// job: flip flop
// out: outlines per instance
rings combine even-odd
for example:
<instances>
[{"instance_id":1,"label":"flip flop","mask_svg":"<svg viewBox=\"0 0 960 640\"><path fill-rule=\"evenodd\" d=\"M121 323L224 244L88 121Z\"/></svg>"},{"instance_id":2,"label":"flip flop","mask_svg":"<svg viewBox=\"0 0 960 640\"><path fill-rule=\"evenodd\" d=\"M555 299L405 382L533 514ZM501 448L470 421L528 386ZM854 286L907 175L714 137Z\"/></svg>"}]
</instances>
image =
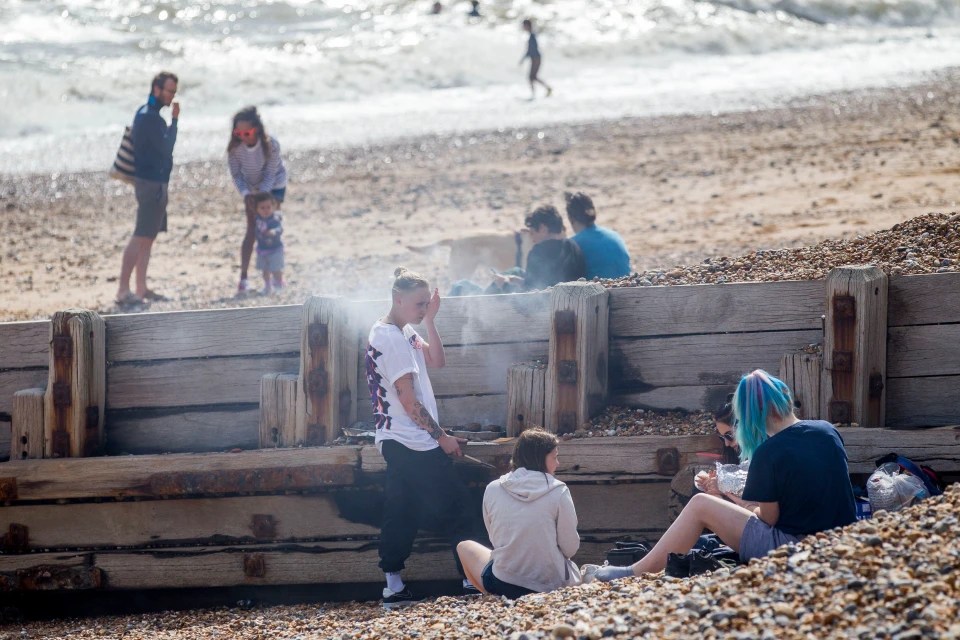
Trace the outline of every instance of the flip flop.
<instances>
[{"instance_id":1,"label":"flip flop","mask_svg":"<svg viewBox=\"0 0 960 640\"><path fill-rule=\"evenodd\" d=\"M170 298L154 291L148 289L144 296L144 300L149 301L169 301Z\"/></svg>"},{"instance_id":2,"label":"flip flop","mask_svg":"<svg viewBox=\"0 0 960 640\"><path fill-rule=\"evenodd\" d=\"M144 305L146 301L138 297L133 292L128 292L127 294L115 300L115 304L119 307L131 307Z\"/></svg>"}]
</instances>

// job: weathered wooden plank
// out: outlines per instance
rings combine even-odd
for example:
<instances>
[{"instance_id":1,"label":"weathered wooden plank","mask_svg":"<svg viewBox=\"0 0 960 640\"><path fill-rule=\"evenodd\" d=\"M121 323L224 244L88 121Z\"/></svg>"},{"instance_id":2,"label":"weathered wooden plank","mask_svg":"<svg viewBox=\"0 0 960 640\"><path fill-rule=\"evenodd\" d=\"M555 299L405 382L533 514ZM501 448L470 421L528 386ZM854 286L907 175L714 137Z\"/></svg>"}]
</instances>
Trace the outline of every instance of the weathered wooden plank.
<instances>
[{"instance_id":1,"label":"weathered wooden plank","mask_svg":"<svg viewBox=\"0 0 960 640\"><path fill-rule=\"evenodd\" d=\"M214 587L246 585L320 584L383 581L383 575L378 566L377 542L368 541L270 545L249 548L209 547L180 549L173 551L97 552L95 563L102 570L111 589ZM430 539L419 539L404 575L405 580L428 580L449 579L457 577L453 556L448 544Z\"/></svg>"},{"instance_id":2,"label":"weathered wooden plank","mask_svg":"<svg viewBox=\"0 0 960 640\"><path fill-rule=\"evenodd\" d=\"M261 376L270 372L297 373L300 358L290 355L277 355L265 357L211 358L150 362L126 363L107 367L107 409L158 407L178 407L250 402L259 402Z\"/></svg>"},{"instance_id":3,"label":"weathered wooden plank","mask_svg":"<svg viewBox=\"0 0 960 640\"><path fill-rule=\"evenodd\" d=\"M640 436L609 438L575 439L562 443L561 465L556 476L566 482L579 482L623 480L644 480L671 479L680 468L694 460L697 452L719 451L719 440L712 435L674 437L664 436ZM507 469L514 445L513 441L500 443L468 443L465 453L503 469ZM360 454L362 472L375 472L385 470L385 464L376 447L371 445L362 447Z\"/></svg>"},{"instance_id":4,"label":"weathered wooden plank","mask_svg":"<svg viewBox=\"0 0 960 640\"><path fill-rule=\"evenodd\" d=\"M285 354L299 351L301 305L282 306L114 315L105 317L109 338L107 349L107 360L112 363L164 359L236 356L246 355Z\"/></svg>"},{"instance_id":5,"label":"weathered wooden plank","mask_svg":"<svg viewBox=\"0 0 960 640\"><path fill-rule=\"evenodd\" d=\"M102 450L103 440L105 377L105 325L103 319L95 312L77 309L72 309L55 313L51 322L51 343L49 376L44 397L44 437L43 448L45 457L83 457L97 454Z\"/></svg>"},{"instance_id":6,"label":"weathered wooden plank","mask_svg":"<svg viewBox=\"0 0 960 640\"><path fill-rule=\"evenodd\" d=\"M820 329L795 331L682 336L640 339L612 339L610 343L610 382L616 395L632 391L647 391L657 387L721 385L735 385L742 375L753 369L760 368L773 372L778 370L781 356L787 352L798 350L808 345L821 342Z\"/></svg>"},{"instance_id":7,"label":"weathered wooden plank","mask_svg":"<svg viewBox=\"0 0 960 640\"><path fill-rule=\"evenodd\" d=\"M190 453L227 451L234 448L255 449L258 445L259 410L255 404L240 404L166 410L133 410L113 411L107 412L107 441L106 452L111 455L130 454Z\"/></svg>"},{"instance_id":8,"label":"weathered wooden plank","mask_svg":"<svg viewBox=\"0 0 960 640\"><path fill-rule=\"evenodd\" d=\"M572 483L568 485L574 502L578 519L578 530L583 534L603 531L651 529L664 530L669 527L668 505L670 494L670 481L655 482L612 484L582 484ZM566 456L566 445L562 454Z\"/></svg>"},{"instance_id":9,"label":"weathered wooden plank","mask_svg":"<svg viewBox=\"0 0 960 640\"><path fill-rule=\"evenodd\" d=\"M941 473L960 473L960 428L948 427L932 429L910 430L855 428L840 428L847 453L850 473L869 473L876 469L875 461L884 455L894 452L904 456L920 464L927 465Z\"/></svg>"},{"instance_id":10,"label":"weathered wooden plank","mask_svg":"<svg viewBox=\"0 0 960 640\"><path fill-rule=\"evenodd\" d=\"M960 375L960 324L949 325L923 325L891 327L888 332L889 340L887 344L887 377L941 376Z\"/></svg>"},{"instance_id":11,"label":"weathered wooden plank","mask_svg":"<svg viewBox=\"0 0 960 640\"><path fill-rule=\"evenodd\" d=\"M15 479L18 503L43 500L97 498L156 497L180 497L238 493L275 493L289 490L300 491L352 485L359 460L359 447L342 446L329 448L270 449L225 453L154 455L8 461L3 466L3 477Z\"/></svg>"},{"instance_id":12,"label":"weathered wooden plank","mask_svg":"<svg viewBox=\"0 0 960 640\"><path fill-rule=\"evenodd\" d=\"M887 360L887 335L888 279L885 273L876 266L846 266L833 269L828 276L826 288L827 306L825 327L820 415L834 423L855 423L865 427L882 427L885 423L885 387Z\"/></svg>"},{"instance_id":13,"label":"weathered wooden plank","mask_svg":"<svg viewBox=\"0 0 960 640\"><path fill-rule=\"evenodd\" d=\"M608 291L597 283L574 282L560 284L553 288L551 300L551 329L545 383L544 427L549 431L560 434L571 433L602 410L606 403L608 388Z\"/></svg>"},{"instance_id":14,"label":"weathered wooden plank","mask_svg":"<svg viewBox=\"0 0 960 640\"><path fill-rule=\"evenodd\" d=\"M10 455L16 459L43 458L44 416L44 391L41 387L19 391L15 394L10 433Z\"/></svg>"},{"instance_id":15,"label":"weathered wooden plank","mask_svg":"<svg viewBox=\"0 0 960 640\"><path fill-rule=\"evenodd\" d=\"M635 337L753 331L819 329L824 306L823 296L824 282L820 281L787 281L775 282L618 288L610 289L610 337Z\"/></svg>"},{"instance_id":16,"label":"weathered wooden plank","mask_svg":"<svg viewBox=\"0 0 960 640\"><path fill-rule=\"evenodd\" d=\"M446 346L469 345L508 342L530 342L548 339L549 292L534 292L518 294L444 298L436 322L438 331ZM364 344L371 325L390 310L390 302L385 299L378 301L364 301L351 303L353 322L360 326ZM426 331L419 327L414 327L424 336Z\"/></svg>"},{"instance_id":17,"label":"weathered wooden plank","mask_svg":"<svg viewBox=\"0 0 960 640\"><path fill-rule=\"evenodd\" d=\"M50 322L46 320L38 321L0 323L0 344L3 348L0 352L0 369L10 369L34 367L46 367L48 363L48 354L50 335Z\"/></svg>"},{"instance_id":18,"label":"weathered wooden plank","mask_svg":"<svg viewBox=\"0 0 960 640\"><path fill-rule=\"evenodd\" d=\"M822 355L818 353L797 352L783 355L779 371L780 379L785 382L792 392L795 403L799 403L799 409L795 409L795 414L802 419L820 419L822 378Z\"/></svg>"},{"instance_id":19,"label":"weathered wooden plank","mask_svg":"<svg viewBox=\"0 0 960 640\"><path fill-rule=\"evenodd\" d=\"M356 328L350 325L345 302L339 298L311 296L303 307L302 327L295 430L295 445L318 445L330 442L339 436L341 429L356 421L358 362Z\"/></svg>"},{"instance_id":20,"label":"weathered wooden plank","mask_svg":"<svg viewBox=\"0 0 960 640\"><path fill-rule=\"evenodd\" d=\"M661 410L706 411L715 411L723 405L728 394L733 392L735 385L731 383L722 385L709 385L658 387L643 391L629 392L623 392L612 394L608 402L612 405Z\"/></svg>"},{"instance_id":21,"label":"weathered wooden plank","mask_svg":"<svg viewBox=\"0 0 960 640\"><path fill-rule=\"evenodd\" d=\"M273 373L264 376L261 381L260 419L259 442L260 448L295 446L296 442L298 375Z\"/></svg>"},{"instance_id":22,"label":"weathered wooden plank","mask_svg":"<svg viewBox=\"0 0 960 640\"><path fill-rule=\"evenodd\" d=\"M538 363L520 363L509 366L508 373L507 409L506 435L510 437L515 437L529 427L542 427L544 423L545 391L545 365Z\"/></svg>"},{"instance_id":23,"label":"weathered wooden plank","mask_svg":"<svg viewBox=\"0 0 960 640\"><path fill-rule=\"evenodd\" d=\"M162 546L187 546L195 544L247 544L374 536L379 535L379 527L349 521L341 513L337 500L351 500L352 491L339 497L329 493L302 496L286 495L68 504L10 506L0 510L0 531L6 532L11 524L27 526L28 547L17 551L52 549L72 549Z\"/></svg>"},{"instance_id":24,"label":"weathered wooden plank","mask_svg":"<svg viewBox=\"0 0 960 640\"><path fill-rule=\"evenodd\" d=\"M11 424L8 422L0 421L0 462L8 460L11 454L12 442Z\"/></svg>"},{"instance_id":25,"label":"weathered wooden plank","mask_svg":"<svg viewBox=\"0 0 960 640\"><path fill-rule=\"evenodd\" d=\"M889 281L888 326L916 325L960 322L960 273L951 273L916 275L893 277Z\"/></svg>"},{"instance_id":26,"label":"weathered wooden plank","mask_svg":"<svg viewBox=\"0 0 960 640\"><path fill-rule=\"evenodd\" d=\"M445 347L446 365L443 369L430 371L432 385L436 395L455 396L477 394L505 394L507 386L507 370L510 365L517 362L545 359L549 343L545 341L533 343L493 344Z\"/></svg>"},{"instance_id":27,"label":"weathered wooden plank","mask_svg":"<svg viewBox=\"0 0 960 640\"><path fill-rule=\"evenodd\" d=\"M18 391L29 388L44 387L47 383L48 371L45 365L44 368L0 370L0 413L12 413L14 394Z\"/></svg>"},{"instance_id":28,"label":"weathered wooden plank","mask_svg":"<svg viewBox=\"0 0 960 640\"><path fill-rule=\"evenodd\" d=\"M888 378L887 383L887 411L886 426L899 428L930 427L960 424L960 376L932 376L913 378Z\"/></svg>"}]
</instances>

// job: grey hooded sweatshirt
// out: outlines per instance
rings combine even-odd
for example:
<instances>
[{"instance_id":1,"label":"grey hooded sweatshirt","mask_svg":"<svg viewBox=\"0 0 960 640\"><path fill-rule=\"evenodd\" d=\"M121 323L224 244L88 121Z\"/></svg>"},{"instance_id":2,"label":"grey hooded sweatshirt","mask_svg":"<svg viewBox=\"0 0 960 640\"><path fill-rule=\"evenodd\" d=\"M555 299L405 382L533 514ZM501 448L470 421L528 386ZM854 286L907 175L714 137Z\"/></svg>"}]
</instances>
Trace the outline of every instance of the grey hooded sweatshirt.
<instances>
[{"instance_id":1,"label":"grey hooded sweatshirt","mask_svg":"<svg viewBox=\"0 0 960 640\"><path fill-rule=\"evenodd\" d=\"M502 581L539 592L547 592L561 587L579 584L581 580L580 571L570 559L579 550L580 540L577 530L577 516L569 490L565 484L548 473L520 468L490 483L485 490L483 505L484 521L493 547L492 558L494 575Z\"/></svg>"}]
</instances>

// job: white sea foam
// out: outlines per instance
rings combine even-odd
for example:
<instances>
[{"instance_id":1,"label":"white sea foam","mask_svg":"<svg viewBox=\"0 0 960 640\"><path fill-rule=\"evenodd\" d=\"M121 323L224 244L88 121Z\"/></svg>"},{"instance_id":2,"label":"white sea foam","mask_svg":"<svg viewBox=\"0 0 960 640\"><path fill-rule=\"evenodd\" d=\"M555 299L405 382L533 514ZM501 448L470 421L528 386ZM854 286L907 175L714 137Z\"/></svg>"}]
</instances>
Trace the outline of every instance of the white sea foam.
<instances>
[{"instance_id":1,"label":"white sea foam","mask_svg":"<svg viewBox=\"0 0 960 640\"><path fill-rule=\"evenodd\" d=\"M442 15L429 15L430 0L20 0L0 3L0 97L5 107L0 123L0 173L100 168L109 163L122 128L145 97L151 74L164 67L179 73L183 114L177 161L221 156L232 112L245 104L259 104L285 148L357 143L411 134L594 119L599 117L744 108L810 93L915 80L921 73L960 63L960 0L483 0L484 19L472 23L466 17L468 2L446 0ZM544 59L543 75L558 89L553 99L527 103L524 71L516 66L526 43L518 21L529 15L538 23Z\"/></svg>"}]
</instances>

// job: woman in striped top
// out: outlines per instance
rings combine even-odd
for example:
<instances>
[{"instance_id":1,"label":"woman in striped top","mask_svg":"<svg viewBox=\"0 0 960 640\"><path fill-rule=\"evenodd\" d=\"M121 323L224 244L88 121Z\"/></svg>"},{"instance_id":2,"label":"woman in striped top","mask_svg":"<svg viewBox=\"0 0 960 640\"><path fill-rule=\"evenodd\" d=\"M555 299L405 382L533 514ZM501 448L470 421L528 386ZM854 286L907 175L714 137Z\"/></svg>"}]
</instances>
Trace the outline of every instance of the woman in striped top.
<instances>
[{"instance_id":1,"label":"woman in striped top","mask_svg":"<svg viewBox=\"0 0 960 640\"><path fill-rule=\"evenodd\" d=\"M256 211L253 195L263 192L271 193L277 204L277 214L284 199L287 181L287 175L282 159L278 141L266 133L257 108L250 105L234 115L231 138L227 148L228 164L235 186L244 199L247 224L246 231L241 247L241 273L237 294L244 294L249 291L248 270L254 246Z\"/></svg>"}]
</instances>

